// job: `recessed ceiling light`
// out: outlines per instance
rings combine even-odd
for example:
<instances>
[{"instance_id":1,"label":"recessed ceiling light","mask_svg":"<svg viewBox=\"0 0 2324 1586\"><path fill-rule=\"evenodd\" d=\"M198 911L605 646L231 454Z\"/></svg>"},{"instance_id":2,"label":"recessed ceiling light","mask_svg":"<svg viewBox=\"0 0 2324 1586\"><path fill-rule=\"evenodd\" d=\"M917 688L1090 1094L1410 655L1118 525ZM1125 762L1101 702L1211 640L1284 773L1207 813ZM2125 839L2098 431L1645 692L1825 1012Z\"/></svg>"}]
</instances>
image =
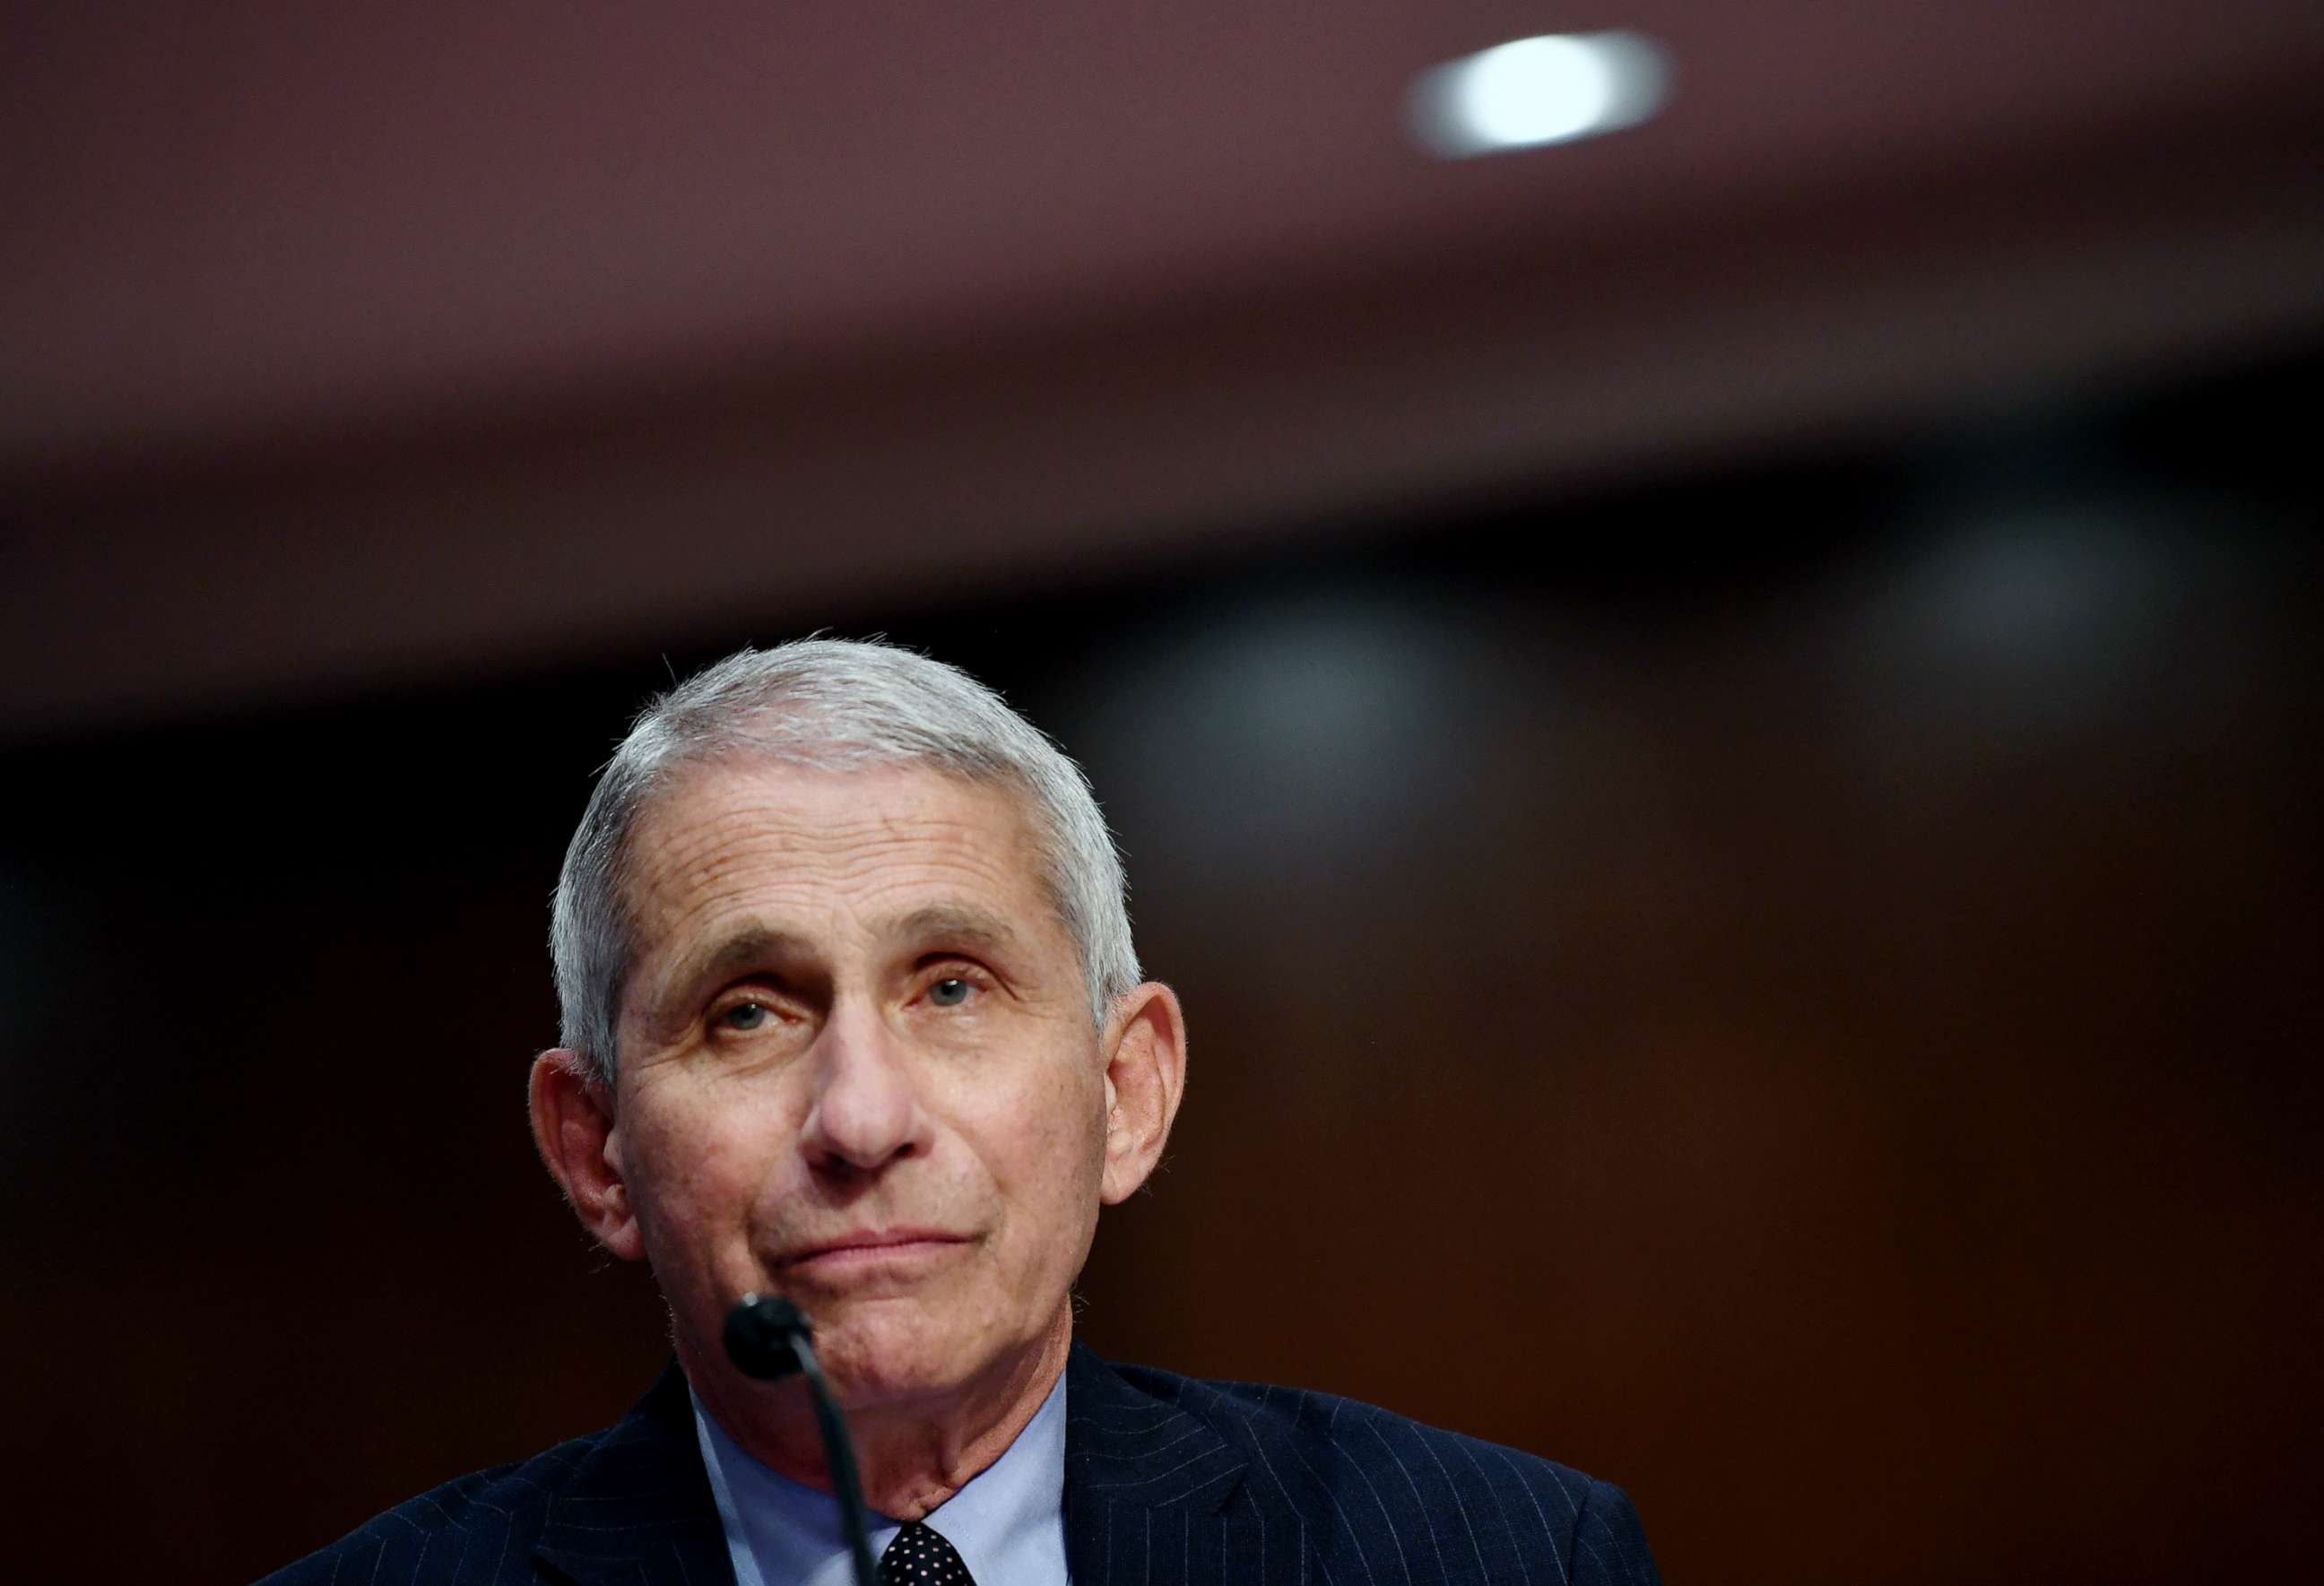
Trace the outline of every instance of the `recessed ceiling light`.
<instances>
[{"instance_id":1,"label":"recessed ceiling light","mask_svg":"<svg viewBox=\"0 0 2324 1586\"><path fill-rule=\"evenodd\" d=\"M1625 30L1545 35L1517 40L1430 68L1416 79L1409 99L1413 129L1425 146L1447 158L1568 142L1636 124L1655 115L1665 101L1670 75L1666 53L1646 36Z\"/></svg>"}]
</instances>

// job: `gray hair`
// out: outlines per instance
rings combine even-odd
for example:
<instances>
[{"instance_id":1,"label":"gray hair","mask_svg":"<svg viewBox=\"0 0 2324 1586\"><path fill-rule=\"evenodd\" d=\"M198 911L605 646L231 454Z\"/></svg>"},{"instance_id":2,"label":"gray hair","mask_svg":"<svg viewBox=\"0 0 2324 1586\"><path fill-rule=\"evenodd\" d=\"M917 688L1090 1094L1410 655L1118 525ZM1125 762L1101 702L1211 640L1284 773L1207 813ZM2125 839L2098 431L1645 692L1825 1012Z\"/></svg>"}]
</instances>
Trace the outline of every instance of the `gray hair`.
<instances>
[{"instance_id":1,"label":"gray hair","mask_svg":"<svg viewBox=\"0 0 2324 1586\"><path fill-rule=\"evenodd\" d=\"M1084 773L1060 749L989 688L959 669L886 642L812 639L735 653L682 683L645 707L602 773L567 852L553 904L549 942L561 1010L561 1044L581 1055L609 1085L617 1069L616 1038L622 995L638 948L625 895L632 842L643 812L680 769L726 756L759 756L812 770L843 771L890 765L915 765L1012 793L1032 818L1043 890L1079 954L1093 1022L1102 1025L1113 1002L1141 980L1127 912L1124 869Z\"/></svg>"}]
</instances>

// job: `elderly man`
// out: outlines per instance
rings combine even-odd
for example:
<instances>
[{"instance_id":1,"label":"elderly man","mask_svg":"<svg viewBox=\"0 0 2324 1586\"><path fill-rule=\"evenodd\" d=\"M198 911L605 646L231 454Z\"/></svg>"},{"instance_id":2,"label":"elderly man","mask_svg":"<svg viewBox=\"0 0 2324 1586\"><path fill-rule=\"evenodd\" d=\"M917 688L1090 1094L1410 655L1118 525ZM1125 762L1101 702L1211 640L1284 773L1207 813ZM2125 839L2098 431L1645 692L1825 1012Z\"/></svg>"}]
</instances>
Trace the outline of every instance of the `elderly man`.
<instances>
[{"instance_id":1,"label":"elderly man","mask_svg":"<svg viewBox=\"0 0 2324 1586\"><path fill-rule=\"evenodd\" d=\"M539 1150L588 1231L616 1257L650 1261L670 1311L677 1364L622 1423L515 1465L464 1478L392 1510L275 1578L286 1581L845 1582L852 1563L805 1385L742 1376L721 1351L723 1320L744 1294L774 1291L799 1305L854 1434L883 1581L938 1583L1653 1581L1655 1574L1633 1509L1618 1489L1557 1465L1326 1396L1110 1367L1073 1341L1070 1294L1104 1205L1137 1191L1162 1154L1184 1087L1185 1031L1176 994L1139 976L1119 858L1081 771L996 696L958 670L890 646L814 640L730 657L648 709L604 772L566 857L551 929L565 1043L533 1064L530 1111Z\"/></svg>"}]
</instances>

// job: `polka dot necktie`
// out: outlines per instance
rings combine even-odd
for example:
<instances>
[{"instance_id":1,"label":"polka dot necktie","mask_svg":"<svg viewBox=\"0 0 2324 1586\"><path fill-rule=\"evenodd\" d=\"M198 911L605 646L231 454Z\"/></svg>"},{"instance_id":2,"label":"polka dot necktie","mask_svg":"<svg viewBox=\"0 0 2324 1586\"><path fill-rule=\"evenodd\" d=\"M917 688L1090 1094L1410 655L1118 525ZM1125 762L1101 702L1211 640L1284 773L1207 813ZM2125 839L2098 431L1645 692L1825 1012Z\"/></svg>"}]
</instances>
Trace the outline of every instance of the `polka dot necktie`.
<instances>
[{"instance_id":1,"label":"polka dot necktie","mask_svg":"<svg viewBox=\"0 0 2324 1586\"><path fill-rule=\"evenodd\" d=\"M974 1586L973 1580L955 1548L938 1532L920 1521L908 1522L883 1551L878 1571L881 1586Z\"/></svg>"}]
</instances>

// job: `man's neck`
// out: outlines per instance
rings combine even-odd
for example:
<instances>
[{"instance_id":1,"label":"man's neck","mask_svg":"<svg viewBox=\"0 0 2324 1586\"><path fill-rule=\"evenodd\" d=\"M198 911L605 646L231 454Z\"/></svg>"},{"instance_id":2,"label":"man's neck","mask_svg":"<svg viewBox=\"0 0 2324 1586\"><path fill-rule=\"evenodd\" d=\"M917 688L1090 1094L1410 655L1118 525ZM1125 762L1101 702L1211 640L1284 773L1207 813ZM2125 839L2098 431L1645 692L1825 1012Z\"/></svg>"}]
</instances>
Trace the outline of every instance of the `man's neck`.
<instances>
[{"instance_id":1,"label":"man's neck","mask_svg":"<svg viewBox=\"0 0 2324 1586\"><path fill-rule=\"evenodd\" d=\"M1038 1412L1064 1369L1071 1341L1070 1310L1061 1305L1056 1323L1037 1348L945 1402L870 1406L847 1412L866 1503L875 1511L900 1520L918 1520L939 1507L1004 1453ZM797 1379L771 1387L742 1383L721 1358L710 1370L681 1345L681 1359L699 1400L743 1452L776 1473L818 1490L831 1491L833 1484L806 1384Z\"/></svg>"}]
</instances>

